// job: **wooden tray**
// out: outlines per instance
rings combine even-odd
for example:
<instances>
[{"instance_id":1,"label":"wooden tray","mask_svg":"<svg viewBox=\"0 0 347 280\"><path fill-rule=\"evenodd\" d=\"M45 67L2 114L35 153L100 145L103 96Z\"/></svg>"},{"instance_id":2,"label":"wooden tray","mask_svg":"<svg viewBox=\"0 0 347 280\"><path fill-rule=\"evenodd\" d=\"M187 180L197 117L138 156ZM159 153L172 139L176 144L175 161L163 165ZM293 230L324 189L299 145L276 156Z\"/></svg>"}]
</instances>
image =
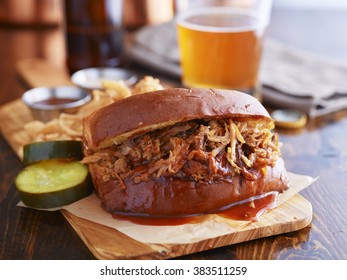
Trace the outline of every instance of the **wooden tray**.
<instances>
[{"instance_id":1,"label":"wooden tray","mask_svg":"<svg viewBox=\"0 0 347 280\"><path fill-rule=\"evenodd\" d=\"M310 224L312 217L312 207L309 201L297 194L295 196L275 209L270 211L263 215L260 221L252 223L246 225L236 232L198 242L187 244L147 244L139 242L116 230L76 216L65 210L61 210L62 213L97 259L166 259L237 243L274 235L298 230ZM0 107L0 115L1 133L15 152L19 155L19 149L26 136L22 131L23 125L32 119L29 111L19 99ZM26 61L20 64L19 71L21 75L29 85L36 86L53 85L55 79L47 78L47 71L41 76L51 82L47 85L40 77L40 71L43 69L50 69L50 74L56 77L62 77L59 83L69 84L65 74L61 74L56 73L43 61L30 60L30 64Z\"/></svg>"}]
</instances>

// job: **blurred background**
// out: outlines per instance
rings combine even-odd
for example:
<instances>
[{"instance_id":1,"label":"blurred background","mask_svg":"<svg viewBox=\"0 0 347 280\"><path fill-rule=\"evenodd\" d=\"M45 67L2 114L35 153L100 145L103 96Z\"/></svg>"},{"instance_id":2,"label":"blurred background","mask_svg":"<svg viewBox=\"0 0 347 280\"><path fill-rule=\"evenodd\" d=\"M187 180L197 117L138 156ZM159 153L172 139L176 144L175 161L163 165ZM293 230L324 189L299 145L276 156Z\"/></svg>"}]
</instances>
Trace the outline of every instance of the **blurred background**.
<instances>
[{"instance_id":1,"label":"blurred background","mask_svg":"<svg viewBox=\"0 0 347 280\"><path fill-rule=\"evenodd\" d=\"M273 1L274 5L274 8L295 9L343 9L347 9L347 1L343 0L275 0Z\"/></svg>"},{"instance_id":2,"label":"blurred background","mask_svg":"<svg viewBox=\"0 0 347 280\"><path fill-rule=\"evenodd\" d=\"M286 44L301 48L305 50L347 62L347 40L341 35L341 30L347 26L347 0L273 0L273 8L271 22L267 32L269 37L276 39ZM0 0L0 49L3 59L19 60L33 56L45 59L54 65L61 66L65 63L64 42L64 37L61 31L62 21L61 0ZM128 31L135 31L144 25L161 23L172 19L174 15L174 0L125 0L123 10L123 19L125 27ZM8 68L3 70L0 65L0 74L10 71ZM322 34L327 38L321 41ZM33 36L33 29L37 30ZM301 26L305 25L304 32ZM321 44L315 44L318 40ZM57 30L52 33L52 29Z\"/></svg>"},{"instance_id":3,"label":"blurred background","mask_svg":"<svg viewBox=\"0 0 347 280\"><path fill-rule=\"evenodd\" d=\"M60 21L61 17L60 5L63 0L0 0L0 21L2 24L25 25L36 25L47 24L45 25L55 24ZM154 20L154 22L164 21L173 16L172 8L174 5L175 0L126 0L124 3L124 15L126 26L134 26L143 23L147 20ZM347 10L347 1L343 0L273 0L273 9L324 10Z\"/></svg>"}]
</instances>

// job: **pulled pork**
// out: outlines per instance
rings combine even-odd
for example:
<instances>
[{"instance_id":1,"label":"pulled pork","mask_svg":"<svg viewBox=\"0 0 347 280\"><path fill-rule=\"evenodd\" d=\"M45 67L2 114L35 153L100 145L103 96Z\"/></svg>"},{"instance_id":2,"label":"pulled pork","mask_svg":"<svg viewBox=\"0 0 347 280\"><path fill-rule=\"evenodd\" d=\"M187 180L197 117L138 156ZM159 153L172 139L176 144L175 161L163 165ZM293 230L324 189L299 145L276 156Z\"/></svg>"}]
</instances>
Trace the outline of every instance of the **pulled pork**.
<instances>
[{"instance_id":1,"label":"pulled pork","mask_svg":"<svg viewBox=\"0 0 347 280\"><path fill-rule=\"evenodd\" d=\"M102 176L103 181L118 180L120 188L125 188L124 179L131 178L136 183L145 182L151 179L156 179L162 176L193 181L203 181L208 182L222 180L230 180L234 176L240 174L247 180L252 181L265 174L267 166L273 166L280 154L277 134L272 133L270 125L256 120L242 121L235 119L222 119L218 120L195 120L183 123L179 123L170 127L150 132L140 136L135 136L122 143L97 152L84 158L83 163L92 164Z\"/></svg>"}]
</instances>

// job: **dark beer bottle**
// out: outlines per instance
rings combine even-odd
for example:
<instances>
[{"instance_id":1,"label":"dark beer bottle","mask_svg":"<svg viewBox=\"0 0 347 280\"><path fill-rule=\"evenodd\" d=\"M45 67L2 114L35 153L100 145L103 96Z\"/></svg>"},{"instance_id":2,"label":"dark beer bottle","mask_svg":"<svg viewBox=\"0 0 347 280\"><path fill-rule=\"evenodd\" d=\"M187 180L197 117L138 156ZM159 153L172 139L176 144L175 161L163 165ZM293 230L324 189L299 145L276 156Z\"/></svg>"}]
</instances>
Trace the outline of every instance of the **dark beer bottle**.
<instances>
[{"instance_id":1,"label":"dark beer bottle","mask_svg":"<svg viewBox=\"0 0 347 280\"><path fill-rule=\"evenodd\" d=\"M66 45L66 62L68 69L71 73L84 68L93 67L116 67L122 64L123 31L122 16L122 12L123 0L64 0L64 25Z\"/></svg>"}]
</instances>

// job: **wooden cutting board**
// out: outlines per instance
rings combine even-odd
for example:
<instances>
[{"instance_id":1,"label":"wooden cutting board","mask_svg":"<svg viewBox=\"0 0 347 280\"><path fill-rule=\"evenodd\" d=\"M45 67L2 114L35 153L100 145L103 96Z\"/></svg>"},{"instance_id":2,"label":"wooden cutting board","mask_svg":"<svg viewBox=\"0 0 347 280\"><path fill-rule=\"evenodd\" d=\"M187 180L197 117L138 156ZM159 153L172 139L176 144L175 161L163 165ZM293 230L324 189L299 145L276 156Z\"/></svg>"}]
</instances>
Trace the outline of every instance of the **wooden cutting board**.
<instances>
[{"instance_id":1,"label":"wooden cutting board","mask_svg":"<svg viewBox=\"0 0 347 280\"><path fill-rule=\"evenodd\" d=\"M96 258L101 259L166 259L237 243L298 230L309 225L312 219L312 207L309 201L297 194L289 200L278 207L264 214L259 222L249 223L237 231L232 233L188 244L158 244L152 243L148 244L137 241L122 233L112 228L75 216L66 210L61 210L62 213ZM24 124L32 120L30 112L20 100L16 100L1 107L0 108L0 115L1 133L15 152L20 156L19 150L23 142L27 136L23 129ZM55 70L41 60L24 61L18 65L18 71L22 78L32 87L36 86L57 85L57 81L61 84L69 84L68 76L59 69Z\"/></svg>"}]
</instances>

